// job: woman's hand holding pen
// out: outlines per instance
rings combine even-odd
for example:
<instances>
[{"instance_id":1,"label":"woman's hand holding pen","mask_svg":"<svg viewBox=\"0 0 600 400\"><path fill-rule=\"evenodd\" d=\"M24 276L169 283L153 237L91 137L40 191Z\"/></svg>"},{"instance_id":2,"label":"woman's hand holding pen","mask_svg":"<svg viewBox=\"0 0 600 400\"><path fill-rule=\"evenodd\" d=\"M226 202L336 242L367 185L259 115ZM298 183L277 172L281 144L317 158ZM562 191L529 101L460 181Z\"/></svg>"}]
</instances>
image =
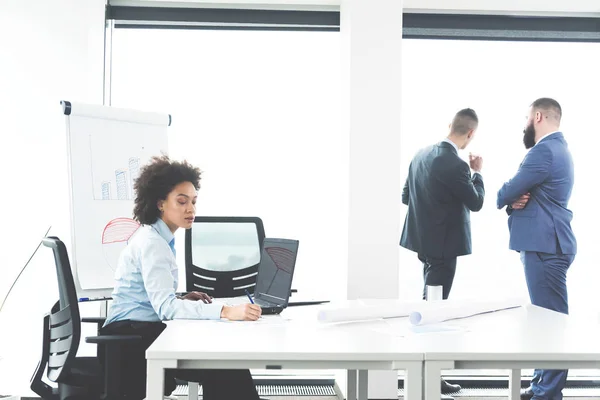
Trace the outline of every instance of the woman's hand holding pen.
<instances>
[{"instance_id":1,"label":"woman's hand holding pen","mask_svg":"<svg viewBox=\"0 0 600 400\"><path fill-rule=\"evenodd\" d=\"M221 318L225 318L230 320L243 321L255 321L259 319L263 310L258 305L252 304L242 304L235 306L223 306L221 313Z\"/></svg>"}]
</instances>

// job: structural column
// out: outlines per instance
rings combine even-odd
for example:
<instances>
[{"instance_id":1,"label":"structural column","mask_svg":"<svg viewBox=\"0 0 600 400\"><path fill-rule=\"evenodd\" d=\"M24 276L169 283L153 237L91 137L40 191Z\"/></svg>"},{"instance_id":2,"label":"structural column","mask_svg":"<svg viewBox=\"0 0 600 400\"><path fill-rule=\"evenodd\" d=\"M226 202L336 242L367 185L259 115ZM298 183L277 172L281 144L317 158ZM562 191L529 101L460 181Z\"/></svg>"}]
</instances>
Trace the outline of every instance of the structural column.
<instances>
[{"instance_id":1,"label":"structural column","mask_svg":"<svg viewBox=\"0 0 600 400\"><path fill-rule=\"evenodd\" d=\"M398 298L399 276L399 250L401 199L400 143L402 16L402 0L341 0L341 26L343 82L343 126L349 137L348 147L349 161L348 254L347 299L368 298ZM369 399L397 399L397 375L394 371L369 373Z\"/></svg>"}]
</instances>

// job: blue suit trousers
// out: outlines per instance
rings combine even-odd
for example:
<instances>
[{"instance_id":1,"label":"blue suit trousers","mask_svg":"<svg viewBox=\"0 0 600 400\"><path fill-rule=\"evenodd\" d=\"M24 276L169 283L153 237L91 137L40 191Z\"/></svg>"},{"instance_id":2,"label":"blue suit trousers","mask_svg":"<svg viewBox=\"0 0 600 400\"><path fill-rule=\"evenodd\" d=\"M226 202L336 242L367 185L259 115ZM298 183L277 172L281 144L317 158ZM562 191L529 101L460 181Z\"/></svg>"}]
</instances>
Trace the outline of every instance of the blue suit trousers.
<instances>
[{"instance_id":1,"label":"blue suit trousers","mask_svg":"<svg viewBox=\"0 0 600 400\"><path fill-rule=\"evenodd\" d=\"M568 299L566 281L566 273L574 259L575 255L540 253L542 252L521 251L520 255L524 268L527 285L532 304L568 315ZM534 399L562 399L562 390L566 383L568 370L543 370L535 369L531 384L531 389L534 394Z\"/></svg>"}]
</instances>

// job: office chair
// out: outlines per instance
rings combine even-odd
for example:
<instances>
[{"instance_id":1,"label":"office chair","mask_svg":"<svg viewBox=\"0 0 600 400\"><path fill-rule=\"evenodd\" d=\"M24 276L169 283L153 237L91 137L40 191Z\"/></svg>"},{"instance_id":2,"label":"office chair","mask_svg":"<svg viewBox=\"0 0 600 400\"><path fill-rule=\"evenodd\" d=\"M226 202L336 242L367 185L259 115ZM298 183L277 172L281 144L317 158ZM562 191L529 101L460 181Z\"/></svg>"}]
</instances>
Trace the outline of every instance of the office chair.
<instances>
[{"instance_id":1,"label":"office chair","mask_svg":"<svg viewBox=\"0 0 600 400\"><path fill-rule=\"evenodd\" d=\"M256 277L260 260L260 254L265 236L265 233L262 220L257 217L217 217L197 216L191 229L185 231L185 254L186 292L201 291L215 298L224 298L245 296L245 290L253 294L256 283ZM224 241L231 237L231 242L226 244L231 247L240 246L238 240L242 224L251 225L251 228L246 226L242 227L247 231L256 233L256 241L251 241L259 258L257 262L244 268L231 271L217 271L195 264L194 255L198 253L193 248L199 246L211 246L210 240L214 239L208 234L202 237L206 242L193 242L194 229L200 230L211 226L223 228L219 232L223 235ZM224 243L218 243L215 247Z\"/></svg>"},{"instance_id":2,"label":"office chair","mask_svg":"<svg viewBox=\"0 0 600 400\"><path fill-rule=\"evenodd\" d=\"M240 217L196 216L192 228L185 231L185 252L186 292L201 291L215 298L224 298L246 296L246 290L250 293L254 293L261 251L265 235L263 223L259 217ZM245 268L230 271L214 271L194 264L194 246L203 245L210 246L208 242L211 238L207 236L205 243L193 243L194 229L210 228L210 224L221 224L218 226L230 228L230 235L232 240L228 245L236 247L235 240L240 224L251 224L256 233L255 249L258 255L258 262ZM188 400L198 400L199 384L194 382L188 382Z\"/></svg>"},{"instance_id":3,"label":"office chair","mask_svg":"<svg viewBox=\"0 0 600 400\"><path fill-rule=\"evenodd\" d=\"M59 300L43 318L43 338L41 359L31 380L31 389L43 399L54 400L89 399L119 399L120 375L120 354L123 347L142 338L132 335L87 337L85 342L98 344L98 357L76 357L81 335L81 321L97 323L99 329L104 322L104 318L86 318L80 320L78 300L68 256L64 243L55 237L43 238L43 244L53 250L59 290ZM58 384L56 389L42 381L42 376L47 367L47 379Z\"/></svg>"}]
</instances>

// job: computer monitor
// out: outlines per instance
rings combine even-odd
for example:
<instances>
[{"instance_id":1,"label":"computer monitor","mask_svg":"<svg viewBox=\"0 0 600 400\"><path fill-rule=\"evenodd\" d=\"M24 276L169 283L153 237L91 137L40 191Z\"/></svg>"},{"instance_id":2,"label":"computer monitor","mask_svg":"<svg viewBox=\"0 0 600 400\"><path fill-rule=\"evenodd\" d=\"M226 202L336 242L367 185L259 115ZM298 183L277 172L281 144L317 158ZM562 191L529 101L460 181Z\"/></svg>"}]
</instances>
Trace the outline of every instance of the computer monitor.
<instances>
[{"instance_id":1,"label":"computer monitor","mask_svg":"<svg viewBox=\"0 0 600 400\"><path fill-rule=\"evenodd\" d=\"M285 308L288 304L299 244L298 240L285 239L265 238L264 240L260 263L258 269L257 280L255 290L254 297L258 304L263 302Z\"/></svg>"}]
</instances>

